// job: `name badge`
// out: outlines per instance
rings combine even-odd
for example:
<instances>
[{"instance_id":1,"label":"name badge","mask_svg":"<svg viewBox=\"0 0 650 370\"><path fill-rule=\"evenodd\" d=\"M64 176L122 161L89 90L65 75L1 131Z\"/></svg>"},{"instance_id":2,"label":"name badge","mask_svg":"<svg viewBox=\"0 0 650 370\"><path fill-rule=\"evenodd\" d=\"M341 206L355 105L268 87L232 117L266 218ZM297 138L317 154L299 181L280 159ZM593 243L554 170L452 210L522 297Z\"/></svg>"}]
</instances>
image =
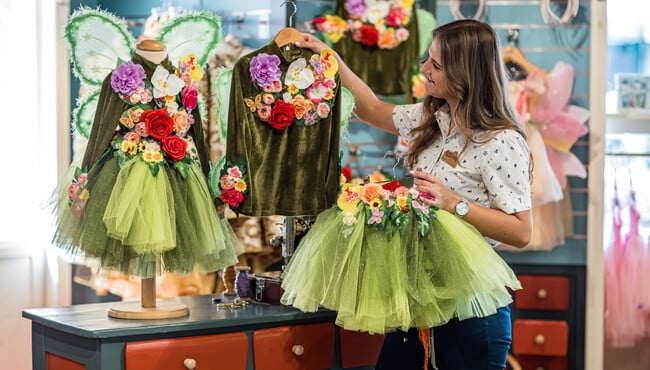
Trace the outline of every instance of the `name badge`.
<instances>
[{"instance_id":1,"label":"name badge","mask_svg":"<svg viewBox=\"0 0 650 370\"><path fill-rule=\"evenodd\" d=\"M448 150L443 153L442 160L449 165L454 168L457 166L459 158L458 153L459 152L454 151L452 152Z\"/></svg>"}]
</instances>

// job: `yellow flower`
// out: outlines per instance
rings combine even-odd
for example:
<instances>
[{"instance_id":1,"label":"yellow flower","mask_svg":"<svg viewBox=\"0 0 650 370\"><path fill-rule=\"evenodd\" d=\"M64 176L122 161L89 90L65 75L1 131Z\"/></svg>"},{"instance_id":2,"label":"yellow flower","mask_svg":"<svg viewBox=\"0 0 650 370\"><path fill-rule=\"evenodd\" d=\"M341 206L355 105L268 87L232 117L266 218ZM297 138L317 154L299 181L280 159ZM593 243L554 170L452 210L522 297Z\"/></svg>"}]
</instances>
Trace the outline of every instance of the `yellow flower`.
<instances>
[{"instance_id":1,"label":"yellow flower","mask_svg":"<svg viewBox=\"0 0 650 370\"><path fill-rule=\"evenodd\" d=\"M242 193L246 191L247 187L246 183L244 180L240 179L235 183L234 188L234 189Z\"/></svg>"},{"instance_id":2,"label":"yellow flower","mask_svg":"<svg viewBox=\"0 0 650 370\"><path fill-rule=\"evenodd\" d=\"M408 10L412 9L414 2L414 0L400 0L399 2L403 8L407 9Z\"/></svg>"},{"instance_id":3,"label":"yellow flower","mask_svg":"<svg viewBox=\"0 0 650 370\"><path fill-rule=\"evenodd\" d=\"M300 90L299 89L296 85L292 84L288 86L287 91L293 95L297 94Z\"/></svg>"},{"instance_id":4,"label":"yellow flower","mask_svg":"<svg viewBox=\"0 0 650 370\"><path fill-rule=\"evenodd\" d=\"M189 74L194 81L197 82L202 79L202 71L200 66L196 64L196 54L187 54L189 55L179 58L179 64L183 65L187 68L184 72Z\"/></svg>"},{"instance_id":5,"label":"yellow flower","mask_svg":"<svg viewBox=\"0 0 650 370\"><path fill-rule=\"evenodd\" d=\"M331 15L326 15L325 17L327 21L327 30L324 34L328 39L334 43L338 42L349 28L347 22L339 16Z\"/></svg>"},{"instance_id":6,"label":"yellow flower","mask_svg":"<svg viewBox=\"0 0 650 370\"><path fill-rule=\"evenodd\" d=\"M147 150L143 153L142 157L145 162L149 162L156 163L162 162L163 158L162 153L158 152L160 151Z\"/></svg>"},{"instance_id":7,"label":"yellow flower","mask_svg":"<svg viewBox=\"0 0 650 370\"><path fill-rule=\"evenodd\" d=\"M337 204L340 209L344 211L348 211L350 212L354 210L360 201L360 199L359 198L355 198L349 199L348 198L345 193L341 193L341 194L337 200Z\"/></svg>"},{"instance_id":8,"label":"yellow flower","mask_svg":"<svg viewBox=\"0 0 650 370\"><path fill-rule=\"evenodd\" d=\"M78 194L78 199L82 200L86 200L89 199L89 191L87 189L83 189L79 195Z\"/></svg>"},{"instance_id":9,"label":"yellow flower","mask_svg":"<svg viewBox=\"0 0 650 370\"><path fill-rule=\"evenodd\" d=\"M372 208L377 208L381 207L382 203L381 199L374 199L369 203L369 207Z\"/></svg>"},{"instance_id":10,"label":"yellow flower","mask_svg":"<svg viewBox=\"0 0 650 370\"><path fill-rule=\"evenodd\" d=\"M408 209L408 197L406 196L399 196L396 198L396 202L399 208L403 211L407 211Z\"/></svg>"},{"instance_id":11,"label":"yellow flower","mask_svg":"<svg viewBox=\"0 0 650 370\"><path fill-rule=\"evenodd\" d=\"M388 180L387 178L381 171L375 170L369 177L371 183L382 182Z\"/></svg>"},{"instance_id":12,"label":"yellow flower","mask_svg":"<svg viewBox=\"0 0 650 370\"><path fill-rule=\"evenodd\" d=\"M327 78L333 78L337 72L339 68L338 63L334 55L334 52L330 49L324 49L320 54L320 59L323 70L324 76Z\"/></svg>"},{"instance_id":13,"label":"yellow flower","mask_svg":"<svg viewBox=\"0 0 650 370\"><path fill-rule=\"evenodd\" d=\"M133 141L125 140L123 142L122 140L121 150L126 153L128 154L132 154L136 153L138 148L138 144Z\"/></svg>"}]
</instances>

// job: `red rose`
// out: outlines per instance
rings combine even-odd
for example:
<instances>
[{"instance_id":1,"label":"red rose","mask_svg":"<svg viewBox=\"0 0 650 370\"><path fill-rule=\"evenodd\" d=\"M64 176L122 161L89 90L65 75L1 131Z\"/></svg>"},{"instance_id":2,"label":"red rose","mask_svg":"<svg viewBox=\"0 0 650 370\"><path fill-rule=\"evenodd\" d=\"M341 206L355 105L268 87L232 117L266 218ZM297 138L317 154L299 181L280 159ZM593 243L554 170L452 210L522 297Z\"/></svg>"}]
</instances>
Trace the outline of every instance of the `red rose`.
<instances>
[{"instance_id":1,"label":"red rose","mask_svg":"<svg viewBox=\"0 0 650 370\"><path fill-rule=\"evenodd\" d=\"M352 175L352 170L351 166L347 165L342 168L342 175L345 177L346 181L346 182L351 180Z\"/></svg>"},{"instance_id":2,"label":"red rose","mask_svg":"<svg viewBox=\"0 0 650 370\"><path fill-rule=\"evenodd\" d=\"M176 135L171 135L161 139L162 149L168 157L174 161L178 161L184 158L187 148L187 142L183 139Z\"/></svg>"},{"instance_id":3,"label":"red rose","mask_svg":"<svg viewBox=\"0 0 650 370\"><path fill-rule=\"evenodd\" d=\"M146 114L144 119L147 131L150 136L158 140L169 136L173 132L174 128L174 123L168 112L166 108L162 108L153 111Z\"/></svg>"},{"instance_id":4,"label":"red rose","mask_svg":"<svg viewBox=\"0 0 650 370\"><path fill-rule=\"evenodd\" d=\"M196 108L197 104L198 95L198 91L195 85L192 85L183 89L181 97L181 100L184 107L189 110Z\"/></svg>"},{"instance_id":5,"label":"red rose","mask_svg":"<svg viewBox=\"0 0 650 370\"><path fill-rule=\"evenodd\" d=\"M220 198L223 202L228 204L231 208L236 208L243 202L244 198L242 193L234 189L224 189L221 193Z\"/></svg>"},{"instance_id":6,"label":"red rose","mask_svg":"<svg viewBox=\"0 0 650 370\"><path fill-rule=\"evenodd\" d=\"M388 191L393 191L403 185L398 181L392 181L382 185L382 188Z\"/></svg>"},{"instance_id":7,"label":"red rose","mask_svg":"<svg viewBox=\"0 0 650 370\"><path fill-rule=\"evenodd\" d=\"M373 46L377 44L379 37L379 33L375 27L370 25L364 24L358 30L359 39L361 43L367 46Z\"/></svg>"},{"instance_id":8,"label":"red rose","mask_svg":"<svg viewBox=\"0 0 650 370\"><path fill-rule=\"evenodd\" d=\"M294 108L292 104L286 103L281 99L276 99L271 111L271 114L269 118L268 123L275 129L279 130L283 130L289 127L293 122L295 117L295 113Z\"/></svg>"},{"instance_id":9,"label":"red rose","mask_svg":"<svg viewBox=\"0 0 650 370\"><path fill-rule=\"evenodd\" d=\"M327 21L325 17L321 16L319 16L310 21L310 23L314 29L315 28L317 31L322 32L322 24L326 22Z\"/></svg>"}]
</instances>

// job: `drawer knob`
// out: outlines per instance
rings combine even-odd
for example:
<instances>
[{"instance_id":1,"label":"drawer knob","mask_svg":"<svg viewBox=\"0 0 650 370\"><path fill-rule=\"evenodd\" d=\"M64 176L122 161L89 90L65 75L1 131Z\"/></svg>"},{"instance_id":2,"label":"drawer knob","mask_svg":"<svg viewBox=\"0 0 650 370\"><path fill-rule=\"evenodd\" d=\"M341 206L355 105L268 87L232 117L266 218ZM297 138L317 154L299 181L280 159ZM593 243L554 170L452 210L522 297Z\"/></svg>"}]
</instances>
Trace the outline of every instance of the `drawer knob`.
<instances>
[{"instance_id":1,"label":"drawer knob","mask_svg":"<svg viewBox=\"0 0 650 370\"><path fill-rule=\"evenodd\" d=\"M547 296L547 291L544 289L539 289L537 293L537 297L540 299L545 299Z\"/></svg>"},{"instance_id":2,"label":"drawer knob","mask_svg":"<svg viewBox=\"0 0 650 370\"><path fill-rule=\"evenodd\" d=\"M537 334L534 339L535 343L539 345L544 344L545 340L545 339L544 335L540 334Z\"/></svg>"},{"instance_id":3,"label":"drawer knob","mask_svg":"<svg viewBox=\"0 0 650 370\"><path fill-rule=\"evenodd\" d=\"M540 366L535 369L536 370L545 370L545 368L541 366Z\"/></svg>"},{"instance_id":4,"label":"drawer knob","mask_svg":"<svg viewBox=\"0 0 650 370\"><path fill-rule=\"evenodd\" d=\"M196 360L195 360L191 358L188 358L184 360L184 365L187 370L194 370L196 367Z\"/></svg>"},{"instance_id":5,"label":"drawer knob","mask_svg":"<svg viewBox=\"0 0 650 370\"><path fill-rule=\"evenodd\" d=\"M294 345L292 348L292 352L297 356L302 356L304 352L304 347L301 345Z\"/></svg>"}]
</instances>

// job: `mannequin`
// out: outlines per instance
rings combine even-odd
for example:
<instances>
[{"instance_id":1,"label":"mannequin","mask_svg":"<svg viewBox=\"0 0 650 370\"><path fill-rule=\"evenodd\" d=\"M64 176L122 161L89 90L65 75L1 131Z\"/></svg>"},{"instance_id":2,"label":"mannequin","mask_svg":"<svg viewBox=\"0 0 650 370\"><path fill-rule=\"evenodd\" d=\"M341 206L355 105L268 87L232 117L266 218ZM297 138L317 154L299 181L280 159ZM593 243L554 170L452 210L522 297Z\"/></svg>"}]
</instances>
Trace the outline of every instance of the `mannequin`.
<instances>
[{"instance_id":1,"label":"mannequin","mask_svg":"<svg viewBox=\"0 0 650 370\"><path fill-rule=\"evenodd\" d=\"M154 63L159 64L167 57L167 54L165 45L159 41L155 40L143 40L136 45L136 49L135 53Z\"/></svg>"}]
</instances>

